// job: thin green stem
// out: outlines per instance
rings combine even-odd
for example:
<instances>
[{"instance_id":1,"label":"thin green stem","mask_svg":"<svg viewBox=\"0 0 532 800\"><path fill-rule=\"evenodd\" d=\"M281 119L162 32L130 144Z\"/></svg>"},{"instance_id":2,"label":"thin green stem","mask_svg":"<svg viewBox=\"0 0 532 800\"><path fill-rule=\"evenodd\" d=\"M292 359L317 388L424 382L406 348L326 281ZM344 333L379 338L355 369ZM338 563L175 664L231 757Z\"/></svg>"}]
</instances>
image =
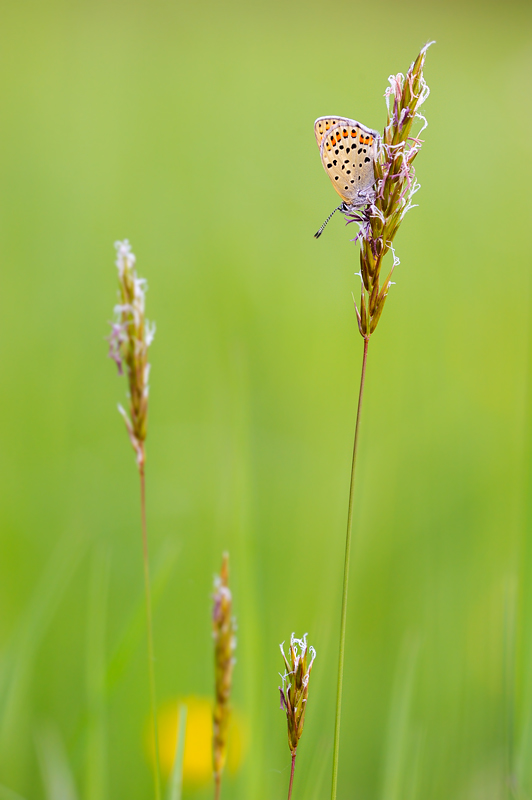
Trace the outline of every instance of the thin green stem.
<instances>
[{"instance_id":1,"label":"thin green stem","mask_svg":"<svg viewBox=\"0 0 532 800\"><path fill-rule=\"evenodd\" d=\"M168 797L169 800L181 800L182 794L183 772L183 765L186 731L186 726L187 706L184 704L178 704L178 724L176 750L174 759L174 763L170 780L170 789Z\"/></svg>"},{"instance_id":2,"label":"thin green stem","mask_svg":"<svg viewBox=\"0 0 532 800\"><path fill-rule=\"evenodd\" d=\"M334 744L331 795L331 800L336 800L337 790L339 751L340 729L344 664L346 621L352 527L356 459L357 453L360 421L364 387L369 339L369 335L364 337L364 345L360 385L354 438L349 495L344 566L339 654Z\"/></svg>"},{"instance_id":3,"label":"thin green stem","mask_svg":"<svg viewBox=\"0 0 532 800\"><path fill-rule=\"evenodd\" d=\"M155 679L152 612L150 581L148 549L146 517L145 486L145 476L143 460L139 466L141 503L142 538L143 550L145 592L147 625L148 666L149 670L150 697L155 761L154 778L155 800L161 800L161 784L157 716L157 709Z\"/></svg>"},{"instance_id":4,"label":"thin green stem","mask_svg":"<svg viewBox=\"0 0 532 800\"><path fill-rule=\"evenodd\" d=\"M293 784L294 775L295 767L296 753L295 751L292 755L291 771L290 778L288 794L288 800L292 800L291 799Z\"/></svg>"}]
</instances>

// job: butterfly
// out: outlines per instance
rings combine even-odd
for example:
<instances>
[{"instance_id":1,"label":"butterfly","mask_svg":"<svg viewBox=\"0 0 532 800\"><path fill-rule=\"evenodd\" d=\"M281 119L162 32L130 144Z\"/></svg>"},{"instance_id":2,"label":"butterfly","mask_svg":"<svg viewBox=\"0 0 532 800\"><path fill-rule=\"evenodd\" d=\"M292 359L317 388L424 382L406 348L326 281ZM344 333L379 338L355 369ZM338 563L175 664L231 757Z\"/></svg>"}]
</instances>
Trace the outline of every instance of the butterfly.
<instances>
[{"instance_id":1,"label":"butterfly","mask_svg":"<svg viewBox=\"0 0 532 800\"><path fill-rule=\"evenodd\" d=\"M334 213L339 210L345 213L350 213L369 203L372 197L372 188L375 182L374 165L377 154L380 136L378 132L369 128L354 120L337 116L335 117L320 117L315 121L314 130L323 166L328 174L335 189L342 199L342 203L329 216L315 235L317 239Z\"/></svg>"}]
</instances>

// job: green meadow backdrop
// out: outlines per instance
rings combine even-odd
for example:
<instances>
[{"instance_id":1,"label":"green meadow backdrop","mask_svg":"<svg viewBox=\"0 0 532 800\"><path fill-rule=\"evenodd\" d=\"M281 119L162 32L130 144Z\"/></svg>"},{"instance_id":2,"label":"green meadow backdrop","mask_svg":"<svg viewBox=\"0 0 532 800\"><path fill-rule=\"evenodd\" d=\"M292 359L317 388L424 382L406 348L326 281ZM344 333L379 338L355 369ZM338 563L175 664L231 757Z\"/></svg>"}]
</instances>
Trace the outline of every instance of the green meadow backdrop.
<instances>
[{"instance_id":1,"label":"green meadow backdrop","mask_svg":"<svg viewBox=\"0 0 532 800\"><path fill-rule=\"evenodd\" d=\"M116 407L127 388L107 355L106 335L116 297L115 239L130 238L140 272L149 282L148 315L157 325L152 361L147 471L148 518L155 600L156 675L161 703L212 697L210 595L223 550L229 550L239 638L233 688L242 750L221 791L226 800L269 800L286 796L290 763L285 719L278 706L279 643L306 631L317 652L296 772L294 800L321 800L329 794L343 551L352 436L362 347L350 294L359 288L354 228L335 216L318 242L312 236L338 199L322 169L312 129L315 117L338 113L382 129L388 75L405 70L426 41L436 39L427 56L426 143L415 164L421 188L395 242L401 265L370 351L357 484L338 798L364 800L500 800L532 794L531 581L526 540L532 535L528 490L530 453L530 331L532 13L528 2L281 2L130 0L3 0L0 31L0 361L1 369L0 498L0 797L4 800L138 800L154 796L145 729L149 713L137 475L132 451ZM208 775L185 783L185 800L212 797Z\"/></svg>"}]
</instances>

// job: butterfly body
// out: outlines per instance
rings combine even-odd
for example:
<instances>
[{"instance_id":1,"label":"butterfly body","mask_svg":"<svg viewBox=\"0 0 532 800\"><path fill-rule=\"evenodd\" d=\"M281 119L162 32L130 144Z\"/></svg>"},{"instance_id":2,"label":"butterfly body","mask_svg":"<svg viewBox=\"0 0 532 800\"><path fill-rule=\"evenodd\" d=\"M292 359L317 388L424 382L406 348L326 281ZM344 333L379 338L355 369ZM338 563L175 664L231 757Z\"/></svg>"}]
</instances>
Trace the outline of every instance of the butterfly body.
<instances>
[{"instance_id":1,"label":"butterfly body","mask_svg":"<svg viewBox=\"0 0 532 800\"><path fill-rule=\"evenodd\" d=\"M354 120L337 116L319 117L315 122L314 129L317 143L320 149L321 161L335 189L343 201L342 211L351 211L367 204L371 199L372 189L375 182L374 167L379 141L379 133Z\"/></svg>"}]
</instances>

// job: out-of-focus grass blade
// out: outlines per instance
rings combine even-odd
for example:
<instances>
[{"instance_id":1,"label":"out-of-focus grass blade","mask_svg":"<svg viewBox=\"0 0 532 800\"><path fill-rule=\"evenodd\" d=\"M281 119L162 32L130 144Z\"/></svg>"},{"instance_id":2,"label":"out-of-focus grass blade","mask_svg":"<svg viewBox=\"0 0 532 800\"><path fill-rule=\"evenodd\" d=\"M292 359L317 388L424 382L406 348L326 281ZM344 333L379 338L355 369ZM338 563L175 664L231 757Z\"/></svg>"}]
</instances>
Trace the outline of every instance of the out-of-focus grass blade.
<instances>
[{"instance_id":1,"label":"out-of-focus grass blade","mask_svg":"<svg viewBox=\"0 0 532 800\"><path fill-rule=\"evenodd\" d=\"M510 798L514 796L513 787L515 782L514 769L514 760L515 756L514 741L515 707L515 673L516 663L515 659L516 639L516 603L517 593L515 579L509 577L505 589L505 603L503 625L503 684L504 706L504 747L505 753L503 797Z\"/></svg>"},{"instance_id":2,"label":"out-of-focus grass blade","mask_svg":"<svg viewBox=\"0 0 532 800\"><path fill-rule=\"evenodd\" d=\"M78 800L78 798L72 773L69 766L67 756L62 741L56 728L51 725L43 725L37 731L35 736L37 753L47 800Z\"/></svg>"},{"instance_id":3,"label":"out-of-focus grass blade","mask_svg":"<svg viewBox=\"0 0 532 800\"><path fill-rule=\"evenodd\" d=\"M185 747L186 724L187 708L183 702L178 705L178 724L176 750L169 786L168 796L168 800L181 800L182 788L184 751Z\"/></svg>"},{"instance_id":4,"label":"out-of-focus grass blade","mask_svg":"<svg viewBox=\"0 0 532 800\"><path fill-rule=\"evenodd\" d=\"M23 796L5 786L0 785L0 800L27 800Z\"/></svg>"},{"instance_id":5,"label":"out-of-focus grass blade","mask_svg":"<svg viewBox=\"0 0 532 800\"><path fill-rule=\"evenodd\" d=\"M420 780L424 737L422 731L417 731L409 738L408 757L408 763L406 779L406 788L403 795L404 800L418 800L420 789Z\"/></svg>"},{"instance_id":6,"label":"out-of-focus grass blade","mask_svg":"<svg viewBox=\"0 0 532 800\"><path fill-rule=\"evenodd\" d=\"M143 638L145 629L145 599L143 586L139 577L138 600L132 604L132 612L124 627L121 635L112 655L107 669L106 680L107 693L110 693L116 686L127 668L133 654ZM152 596L153 608L155 609L173 571L181 546L171 539L166 539L162 544L154 559L151 572L152 582Z\"/></svg>"},{"instance_id":7,"label":"out-of-focus grass blade","mask_svg":"<svg viewBox=\"0 0 532 800\"><path fill-rule=\"evenodd\" d=\"M58 543L44 570L23 616L17 625L12 639L7 645L0 663L0 747L5 753L5 738L11 727L11 722L21 700L24 696L35 654L49 627L55 612L68 585L85 552L87 543L83 534L69 532Z\"/></svg>"},{"instance_id":8,"label":"out-of-focus grass blade","mask_svg":"<svg viewBox=\"0 0 532 800\"><path fill-rule=\"evenodd\" d=\"M87 646L86 671L87 705L88 710L86 730L85 800L104 800L106 793L106 701L105 680L106 676L105 645L108 594L110 570L110 551L99 546L94 552L89 590L89 599L87 619Z\"/></svg>"},{"instance_id":9,"label":"out-of-focus grass blade","mask_svg":"<svg viewBox=\"0 0 532 800\"><path fill-rule=\"evenodd\" d=\"M525 400L524 406L527 412L524 421L524 538L521 552L518 593L520 597L519 608L520 671L522 676L522 685L518 701L516 693L516 733L514 771L517 797L528 797L532 790L532 775L531 771L532 759L532 416L530 412L532 397L532 321L530 312L531 302L529 293L527 308L527 334Z\"/></svg>"},{"instance_id":10,"label":"out-of-focus grass blade","mask_svg":"<svg viewBox=\"0 0 532 800\"><path fill-rule=\"evenodd\" d=\"M381 796L382 800L403 800L410 737L409 732L409 721L414 679L419 647L417 640L407 639L404 644L396 672L394 683L389 720L382 791Z\"/></svg>"},{"instance_id":11,"label":"out-of-focus grass blade","mask_svg":"<svg viewBox=\"0 0 532 800\"><path fill-rule=\"evenodd\" d=\"M310 797L314 800L319 800L327 795L327 790L324 790L323 784L325 779L326 773L331 767L332 759L331 759L333 743L329 736L329 742L323 743L320 749L320 757L316 760L319 766L317 772L314 776L314 779L310 785L311 772L309 772L308 778L305 784L305 792L302 796ZM313 793L309 791L310 786L313 786Z\"/></svg>"}]
</instances>

